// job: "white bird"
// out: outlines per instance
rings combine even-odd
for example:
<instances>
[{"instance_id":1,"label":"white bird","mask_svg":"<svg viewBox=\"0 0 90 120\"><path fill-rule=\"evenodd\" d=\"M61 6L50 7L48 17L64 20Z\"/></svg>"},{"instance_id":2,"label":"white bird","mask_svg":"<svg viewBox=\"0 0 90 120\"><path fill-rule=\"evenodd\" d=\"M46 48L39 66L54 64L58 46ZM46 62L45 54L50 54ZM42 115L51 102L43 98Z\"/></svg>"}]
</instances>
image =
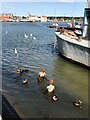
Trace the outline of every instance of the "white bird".
<instances>
[{"instance_id":1,"label":"white bird","mask_svg":"<svg viewBox=\"0 0 90 120\"><path fill-rule=\"evenodd\" d=\"M32 37L32 34L29 35Z\"/></svg>"},{"instance_id":2,"label":"white bird","mask_svg":"<svg viewBox=\"0 0 90 120\"><path fill-rule=\"evenodd\" d=\"M0 120L2 120L1 114L0 116Z\"/></svg>"},{"instance_id":3,"label":"white bird","mask_svg":"<svg viewBox=\"0 0 90 120\"><path fill-rule=\"evenodd\" d=\"M56 43L54 43L54 50L56 47Z\"/></svg>"},{"instance_id":4,"label":"white bird","mask_svg":"<svg viewBox=\"0 0 90 120\"><path fill-rule=\"evenodd\" d=\"M15 47L15 52L17 55L17 49Z\"/></svg>"},{"instance_id":5,"label":"white bird","mask_svg":"<svg viewBox=\"0 0 90 120\"><path fill-rule=\"evenodd\" d=\"M7 35L7 30L6 33Z\"/></svg>"},{"instance_id":6,"label":"white bird","mask_svg":"<svg viewBox=\"0 0 90 120\"><path fill-rule=\"evenodd\" d=\"M25 36L24 34L25 38L29 38L28 37L25 33Z\"/></svg>"},{"instance_id":7,"label":"white bird","mask_svg":"<svg viewBox=\"0 0 90 120\"><path fill-rule=\"evenodd\" d=\"M15 53L17 56L18 58L18 53L16 47L15 49Z\"/></svg>"},{"instance_id":8,"label":"white bird","mask_svg":"<svg viewBox=\"0 0 90 120\"><path fill-rule=\"evenodd\" d=\"M33 37L34 40L36 40L36 37Z\"/></svg>"}]
</instances>

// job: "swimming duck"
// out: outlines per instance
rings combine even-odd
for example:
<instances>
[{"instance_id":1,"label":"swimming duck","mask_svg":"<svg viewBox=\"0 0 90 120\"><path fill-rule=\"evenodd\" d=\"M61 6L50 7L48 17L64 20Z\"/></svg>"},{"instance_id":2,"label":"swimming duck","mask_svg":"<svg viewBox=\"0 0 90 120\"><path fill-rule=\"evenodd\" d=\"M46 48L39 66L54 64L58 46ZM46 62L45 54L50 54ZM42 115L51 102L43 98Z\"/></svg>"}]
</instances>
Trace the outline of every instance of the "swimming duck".
<instances>
[{"instance_id":1,"label":"swimming duck","mask_svg":"<svg viewBox=\"0 0 90 120\"><path fill-rule=\"evenodd\" d=\"M28 82L28 80L26 79L25 80L24 79L22 83L24 84L27 84Z\"/></svg>"},{"instance_id":2,"label":"swimming duck","mask_svg":"<svg viewBox=\"0 0 90 120\"><path fill-rule=\"evenodd\" d=\"M29 71L30 70L24 69L22 69L16 68L17 73L21 73Z\"/></svg>"},{"instance_id":3,"label":"swimming duck","mask_svg":"<svg viewBox=\"0 0 90 120\"><path fill-rule=\"evenodd\" d=\"M82 101L80 100L77 100L73 101L74 106L79 107L81 107L82 103Z\"/></svg>"},{"instance_id":4,"label":"swimming duck","mask_svg":"<svg viewBox=\"0 0 90 120\"><path fill-rule=\"evenodd\" d=\"M58 99L56 95L55 94L52 98L52 100L57 101Z\"/></svg>"}]
</instances>

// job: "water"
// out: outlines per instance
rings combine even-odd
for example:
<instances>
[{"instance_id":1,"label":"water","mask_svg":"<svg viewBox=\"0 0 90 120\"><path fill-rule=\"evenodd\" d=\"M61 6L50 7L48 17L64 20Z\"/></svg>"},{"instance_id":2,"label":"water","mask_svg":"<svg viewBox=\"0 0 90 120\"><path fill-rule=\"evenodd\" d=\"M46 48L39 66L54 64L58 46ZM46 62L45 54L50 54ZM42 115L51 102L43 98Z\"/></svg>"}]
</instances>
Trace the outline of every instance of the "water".
<instances>
[{"instance_id":1,"label":"water","mask_svg":"<svg viewBox=\"0 0 90 120\"><path fill-rule=\"evenodd\" d=\"M55 40L56 40L55 33L55 29L51 29L47 27L49 23L35 23L23 22L19 23L19 22L15 23L13 22L11 23L3 23L2 26L2 85L3 93L12 105L22 118L87 118L88 116L88 71L87 69L80 66L74 64L64 59L56 53L52 53L52 46ZM54 79L54 83L56 88L56 93L58 97L58 101L54 102L51 101L48 97L43 94L42 90L43 88L44 90L48 83L48 81L46 81L40 84L37 81L37 76L42 67L44 67L47 74L47 78L50 79ZM81 108L78 108L73 105L72 101L77 99L81 99L83 103ZM30 71L20 75L16 73L16 68L19 67L24 69L28 69ZM29 82L28 85L22 84L22 79L28 79ZM18 57L14 50L16 48L18 53ZM25 33L29 37L25 38ZM63 26L66 24L60 24ZM33 39L34 36L37 39Z\"/></svg>"}]
</instances>

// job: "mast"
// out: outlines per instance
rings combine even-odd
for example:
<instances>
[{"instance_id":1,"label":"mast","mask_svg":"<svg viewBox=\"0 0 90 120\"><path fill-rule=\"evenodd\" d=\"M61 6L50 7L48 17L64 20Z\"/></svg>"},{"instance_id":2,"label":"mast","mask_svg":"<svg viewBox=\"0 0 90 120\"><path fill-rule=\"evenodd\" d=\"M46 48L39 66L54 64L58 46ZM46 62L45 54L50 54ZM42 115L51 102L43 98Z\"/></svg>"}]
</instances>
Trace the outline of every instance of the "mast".
<instances>
[{"instance_id":1,"label":"mast","mask_svg":"<svg viewBox=\"0 0 90 120\"><path fill-rule=\"evenodd\" d=\"M89 0L86 0L86 8L88 8L88 4Z\"/></svg>"},{"instance_id":2,"label":"mast","mask_svg":"<svg viewBox=\"0 0 90 120\"><path fill-rule=\"evenodd\" d=\"M88 32L90 28L90 18L88 17L90 14L90 5L89 7L90 1L88 0L86 2L86 7L84 12L84 16L83 27L83 32L82 37L88 38L89 36L89 32Z\"/></svg>"},{"instance_id":3,"label":"mast","mask_svg":"<svg viewBox=\"0 0 90 120\"><path fill-rule=\"evenodd\" d=\"M72 28L74 28L74 23L75 21L73 16L72 21Z\"/></svg>"}]
</instances>

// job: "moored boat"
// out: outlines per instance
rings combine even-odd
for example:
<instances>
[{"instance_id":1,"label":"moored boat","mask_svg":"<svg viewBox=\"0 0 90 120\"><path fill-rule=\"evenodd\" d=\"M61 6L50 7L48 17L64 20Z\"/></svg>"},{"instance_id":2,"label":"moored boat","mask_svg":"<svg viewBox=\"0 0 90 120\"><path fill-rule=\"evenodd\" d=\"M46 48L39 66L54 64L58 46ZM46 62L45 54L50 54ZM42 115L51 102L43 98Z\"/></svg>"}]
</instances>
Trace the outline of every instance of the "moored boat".
<instances>
[{"instance_id":1,"label":"moored boat","mask_svg":"<svg viewBox=\"0 0 90 120\"><path fill-rule=\"evenodd\" d=\"M47 27L52 28L57 28L58 26L58 24L56 23L54 23L49 26Z\"/></svg>"},{"instance_id":2,"label":"moored boat","mask_svg":"<svg viewBox=\"0 0 90 120\"><path fill-rule=\"evenodd\" d=\"M90 1L87 0L87 3L89 3L87 8L85 8L84 15L84 19L83 23L82 34L79 35L79 32L78 35L76 30L75 32L75 28L72 32L72 30L70 30L63 28L63 29L62 31L62 27L59 31L55 32L57 39L59 53L65 57L71 60L86 66L89 67L90 67L90 61L89 63L90 55Z\"/></svg>"}]
</instances>

